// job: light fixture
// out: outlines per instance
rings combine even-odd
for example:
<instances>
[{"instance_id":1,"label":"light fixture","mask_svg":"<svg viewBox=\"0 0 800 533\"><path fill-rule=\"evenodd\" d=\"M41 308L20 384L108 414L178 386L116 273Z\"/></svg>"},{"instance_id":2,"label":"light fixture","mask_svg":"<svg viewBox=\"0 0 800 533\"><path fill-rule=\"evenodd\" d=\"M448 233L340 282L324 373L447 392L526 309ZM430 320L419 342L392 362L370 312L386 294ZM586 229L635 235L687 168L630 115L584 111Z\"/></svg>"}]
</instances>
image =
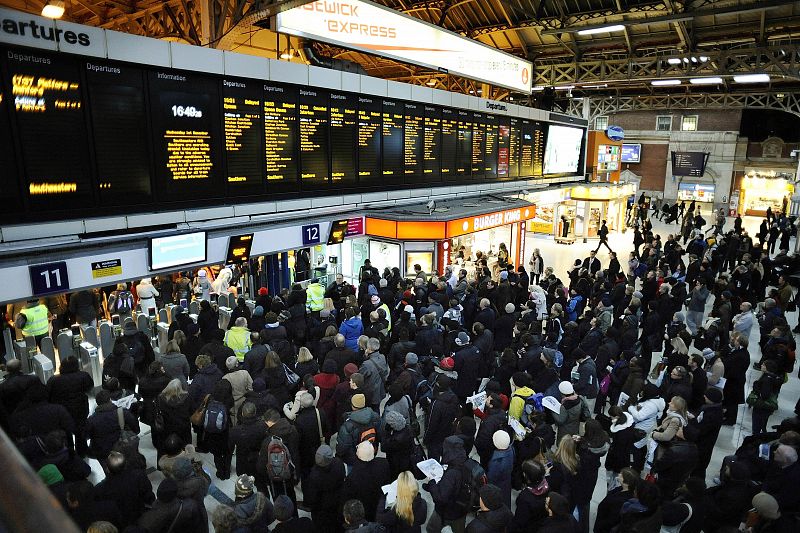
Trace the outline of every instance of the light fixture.
<instances>
[{"instance_id":1,"label":"light fixture","mask_svg":"<svg viewBox=\"0 0 800 533\"><path fill-rule=\"evenodd\" d=\"M65 11L65 2L62 0L49 0L42 9L41 15L44 17L54 19L60 19L63 15Z\"/></svg>"},{"instance_id":2,"label":"light fixture","mask_svg":"<svg viewBox=\"0 0 800 533\"><path fill-rule=\"evenodd\" d=\"M737 83L765 83L770 81L770 76L767 74L760 73L762 74L756 74L734 75L733 79Z\"/></svg>"},{"instance_id":3,"label":"light fixture","mask_svg":"<svg viewBox=\"0 0 800 533\"><path fill-rule=\"evenodd\" d=\"M666 61L671 65L678 65L682 62L680 58L670 58Z\"/></svg>"},{"instance_id":4,"label":"light fixture","mask_svg":"<svg viewBox=\"0 0 800 533\"><path fill-rule=\"evenodd\" d=\"M471 94L475 94L475 91L474 90L470 90L469 93Z\"/></svg>"},{"instance_id":5,"label":"light fixture","mask_svg":"<svg viewBox=\"0 0 800 533\"><path fill-rule=\"evenodd\" d=\"M542 91L546 88L543 86L534 86L531 88L532 92L534 92Z\"/></svg>"},{"instance_id":6,"label":"light fixture","mask_svg":"<svg viewBox=\"0 0 800 533\"><path fill-rule=\"evenodd\" d=\"M677 79L665 79L661 80L655 80L651 81L651 85L656 86L672 86L679 85L681 84L681 80Z\"/></svg>"},{"instance_id":7,"label":"light fixture","mask_svg":"<svg viewBox=\"0 0 800 533\"><path fill-rule=\"evenodd\" d=\"M582 88L587 89L592 89L607 88L609 84L605 83L600 84L588 85L583 85Z\"/></svg>"},{"instance_id":8,"label":"light fixture","mask_svg":"<svg viewBox=\"0 0 800 533\"><path fill-rule=\"evenodd\" d=\"M555 90L571 90L575 88L575 86L573 85L567 85L563 86L557 86L556 85Z\"/></svg>"},{"instance_id":9,"label":"light fixture","mask_svg":"<svg viewBox=\"0 0 800 533\"><path fill-rule=\"evenodd\" d=\"M684 57L682 60L684 64L685 63L688 64L689 62L689 58Z\"/></svg>"},{"instance_id":10,"label":"light fixture","mask_svg":"<svg viewBox=\"0 0 800 533\"><path fill-rule=\"evenodd\" d=\"M724 83L723 82L722 78L718 77L704 77L700 78L693 78L689 80L691 84L696 85L711 85Z\"/></svg>"},{"instance_id":11,"label":"light fixture","mask_svg":"<svg viewBox=\"0 0 800 533\"><path fill-rule=\"evenodd\" d=\"M291 48L281 54L280 58L285 60L289 60L293 58L293 48L292 50Z\"/></svg>"},{"instance_id":12,"label":"light fixture","mask_svg":"<svg viewBox=\"0 0 800 533\"><path fill-rule=\"evenodd\" d=\"M706 62L710 59L709 58L708 56L700 56L700 58L699 58L701 62Z\"/></svg>"},{"instance_id":13,"label":"light fixture","mask_svg":"<svg viewBox=\"0 0 800 533\"><path fill-rule=\"evenodd\" d=\"M691 57L690 59L692 63L697 63L697 61L698 61L696 57Z\"/></svg>"},{"instance_id":14,"label":"light fixture","mask_svg":"<svg viewBox=\"0 0 800 533\"><path fill-rule=\"evenodd\" d=\"M586 29L579 30L577 33L580 35L589 35L601 33L608 33L622 31L625 29L625 25L610 25L606 26Z\"/></svg>"},{"instance_id":15,"label":"light fixture","mask_svg":"<svg viewBox=\"0 0 800 533\"><path fill-rule=\"evenodd\" d=\"M434 79L432 79L427 82L428 87L429 86L433 86L436 85L437 81Z\"/></svg>"}]
</instances>

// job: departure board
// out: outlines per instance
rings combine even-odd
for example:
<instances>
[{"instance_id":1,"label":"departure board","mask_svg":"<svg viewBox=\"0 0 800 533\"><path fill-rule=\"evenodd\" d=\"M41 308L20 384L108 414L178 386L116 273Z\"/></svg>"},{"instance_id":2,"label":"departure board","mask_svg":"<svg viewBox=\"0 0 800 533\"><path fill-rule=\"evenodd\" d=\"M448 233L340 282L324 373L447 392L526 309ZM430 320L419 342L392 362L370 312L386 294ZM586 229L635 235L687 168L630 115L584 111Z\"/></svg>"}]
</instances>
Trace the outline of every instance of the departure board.
<instances>
[{"instance_id":1,"label":"departure board","mask_svg":"<svg viewBox=\"0 0 800 533\"><path fill-rule=\"evenodd\" d=\"M519 177L529 177L533 175L533 161L534 125L531 121L523 120L521 128L520 164Z\"/></svg>"},{"instance_id":2,"label":"departure board","mask_svg":"<svg viewBox=\"0 0 800 533\"><path fill-rule=\"evenodd\" d=\"M166 198L185 199L208 198L219 195L220 160L219 103L219 85L216 80L187 73L156 71L150 73L149 85L151 101L154 105L153 120L156 134L154 140L155 148L156 174L159 186L158 190L164 193Z\"/></svg>"},{"instance_id":3,"label":"departure board","mask_svg":"<svg viewBox=\"0 0 800 533\"><path fill-rule=\"evenodd\" d=\"M471 170L473 179L481 179L484 175L484 161L485 139L486 128L484 122L484 115L479 113L472 113L472 141Z\"/></svg>"},{"instance_id":4,"label":"departure board","mask_svg":"<svg viewBox=\"0 0 800 533\"><path fill-rule=\"evenodd\" d=\"M0 201L10 213L19 213L23 207L20 197L18 174L18 169L16 165L13 142L8 115L8 99L6 89L6 82L0 74L0 169L4 169L0 173Z\"/></svg>"},{"instance_id":5,"label":"departure board","mask_svg":"<svg viewBox=\"0 0 800 533\"><path fill-rule=\"evenodd\" d=\"M421 104L411 103L406 102L404 105L404 173L407 180L418 181L423 175L423 166L425 154L425 106Z\"/></svg>"},{"instance_id":6,"label":"departure board","mask_svg":"<svg viewBox=\"0 0 800 533\"><path fill-rule=\"evenodd\" d=\"M291 190L296 187L298 169L297 164L298 135L297 120L297 102L298 94L297 90L278 84L264 84L264 115L265 165L267 185L267 192Z\"/></svg>"},{"instance_id":7,"label":"departure board","mask_svg":"<svg viewBox=\"0 0 800 533\"><path fill-rule=\"evenodd\" d=\"M395 100L383 100L382 135L382 173L385 178L393 178L384 183L401 183L398 177L404 175L404 146L403 142L404 116L403 103Z\"/></svg>"},{"instance_id":8,"label":"departure board","mask_svg":"<svg viewBox=\"0 0 800 533\"><path fill-rule=\"evenodd\" d=\"M381 148L382 104L380 99L364 96L358 98L359 103L358 124L358 166L359 184L379 185L382 181L380 170L381 162Z\"/></svg>"},{"instance_id":9,"label":"departure board","mask_svg":"<svg viewBox=\"0 0 800 533\"><path fill-rule=\"evenodd\" d=\"M508 120L504 119L499 121L500 122L497 128L497 133L498 138L497 147L497 176L501 179L506 179L509 175L509 165L510 133L510 125Z\"/></svg>"},{"instance_id":10,"label":"departure board","mask_svg":"<svg viewBox=\"0 0 800 533\"><path fill-rule=\"evenodd\" d=\"M496 178L498 174L498 132L499 118L495 115L484 115L485 134L484 163L484 178Z\"/></svg>"},{"instance_id":11,"label":"departure board","mask_svg":"<svg viewBox=\"0 0 800 533\"><path fill-rule=\"evenodd\" d=\"M441 112L442 119L441 124L441 173L443 178L448 181L455 181L458 151L458 116L456 110L447 108L443 108Z\"/></svg>"},{"instance_id":12,"label":"departure board","mask_svg":"<svg viewBox=\"0 0 800 533\"><path fill-rule=\"evenodd\" d=\"M440 163L442 139L442 128L441 109L437 107L425 105L424 108L425 117L424 128L424 155L423 172L426 182L437 181L440 179Z\"/></svg>"},{"instance_id":13,"label":"departure board","mask_svg":"<svg viewBox=\"0 0 800 533\"><path fill-rule=\"evenodd\" d=\"M510 120L509 145L509 154L508 158L509 164L509 177L514 178L519 177L519 164L521 140L521 120L512 117Z\"/></svg>"},{"instance_id":14,"label":"departure board","mask_svg":"<svg viewBox=\"0 0 800 533\"><path fill-rule=\"evenodd\" d=\"M340 93L330 93L330 140L331 162L331 176L335 186L351 186L357 183L357 170L356 163L358 140L358 97L352 94Z\"/></svg>"},{"instance_id":15,"label":"departure board","mask_svg":"<svg viewBox=\"0 0 800 533\"><path fill-rule=\"evenodd\" d=\"M457 160L455 174L460 177L470 177L471 173L472 153L473 146L472 139L473 135L471 113L466 111L457 111L458 119L458 125L457 129L458 135L458 141Z\"/></svg>"},{"instance_id":16,"label":"departure board","mask_svg":"<svg viewBox=\"0 0 800 533\"><path fill-rule=\"evenodd\" d=\"M303 190L312 190L324 188L329 180L329 164L328 160L329 148L328 126L329 122L328 93L324 91L313 89L300 89L299 107L300 111L300 168L301 186Z\"/></svg>"},{"instance_id":17,"label":"departure board","mask_svg":"<svg viewBox=\"0 0 800 533\"><path fill-rule=\"evenodd\" d=\"M230 194L236 196L248 193L264 193L264 188L263 103L262 83L251 80L225 78L222 84L223 106L223 118L227 185Z\"/></svg>"},{"instance_id":18,"label":"departure board","mask_svg":"<svg viewBox=\"0 0 800 533\"><path fill-rule=\"evenodd\" d=\"M151 171L146 104L145 100L143 71L129 66L90 61L83 64L86 74L95 158L100 202L104 205L146 204L151 200Z\"/></svg>"},{"instance_id":19,"label":"departure board","mask_svg":"<svg viewBox=\"0 0 800 533\"><path fill-rule=\"evenodd\" d=\"M533 125L532 167L532 176L542 176L543 174L546 134L546 129L544 124L536 121Z\"/></svg>"},{"instance_id":20,"label":"departure board","mask_svg":"<svg viewBox=\"0 0 800 533\"><path fill-rule=\"evenodd\" d=\"M13 102L12 112L17 125L21 158L25 178L24 185L31 209L65 208L70 209L92 205L94 197L89 164L88 139L84 115L80 70L76 59L68 56L42 54L37 51L23 52L9 50L5 56L8 63L8 79L11 83Z\"/></svg>"}]
</instances>

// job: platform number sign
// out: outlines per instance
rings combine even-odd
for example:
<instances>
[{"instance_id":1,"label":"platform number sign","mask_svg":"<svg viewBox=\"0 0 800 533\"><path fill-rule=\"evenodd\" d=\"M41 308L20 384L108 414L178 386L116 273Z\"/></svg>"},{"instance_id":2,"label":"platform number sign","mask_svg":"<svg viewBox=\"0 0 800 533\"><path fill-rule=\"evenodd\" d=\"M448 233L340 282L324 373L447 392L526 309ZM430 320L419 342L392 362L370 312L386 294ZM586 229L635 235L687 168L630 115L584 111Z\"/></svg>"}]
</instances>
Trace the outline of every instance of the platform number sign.
<instances>
[{"instance_id":1,"label":"platform number sign","mask_svg":"<svg viewBox=\"0 0 800 533\"><path fill-rule=\"evenodd\" d=\"M320 243L320 229L319 224L313 224L311 225L306 225L302 226L302 240L304 246L308 246Z\"/></svg>"},{"instance_id":2,"label":"platform number sign","mask_svg":"<svg viewBox=\"0 0 800 533\"><path fill-rule=\"evenodd\" d=\"M32 266L29 267L32 291L35 296L64 292L69 290L69 282L66 262L63 261Z\"/></svg>"}]
</instances>

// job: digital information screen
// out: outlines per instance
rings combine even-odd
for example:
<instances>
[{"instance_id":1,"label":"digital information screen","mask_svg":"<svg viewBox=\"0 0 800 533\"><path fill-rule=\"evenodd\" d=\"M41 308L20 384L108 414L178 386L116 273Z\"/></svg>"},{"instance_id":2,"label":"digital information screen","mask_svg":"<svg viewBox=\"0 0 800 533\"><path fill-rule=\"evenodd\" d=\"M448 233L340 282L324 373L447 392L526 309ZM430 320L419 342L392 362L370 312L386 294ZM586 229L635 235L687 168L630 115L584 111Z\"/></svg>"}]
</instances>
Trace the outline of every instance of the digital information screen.
<instances>
[{"instance_id":1,"label":"digital information screen","mask_svg":"<svg viewBox=\"0 0 800 533\"><path fill-rule=\"evenodd\" d=\"M484 122L484 116L479 113L472 113L472 141L471 170L473 179L478 179L484 177L484 160L485 138L486 128Z\"/></svg>"},{"instance_id":2,"label":"digital information screen","mask_svg":"<svg viewBox=\"0 0 800 533\"><path fill-rule=\"evenodd\" d=\"M383 100L382 145L382 172L384 177L395 178L404 174L404 148L403 139L404 119L403 115L404 111L402 102L391 100ZM393 179L389 181L399 183L400 179Z\"/></svg>"},{"instance_id":3,"label":"digital information screen","mask_svg":"<svg viewBox=\"0 0 800 533\"><path fill-rule=\"evenodd\" d=\"M88 90L93 142L98 178L99 199L102 205L127 205L133 203L145 204L151 201L151 171L146 107L145 102L143 73L140 69L91 61L84 63Z\"/></svg>"},{"instance_id":4,"label":"digital information screen","mask_svg":"<svg viewBox=\"0 0 800 533\"><path fill-rule=\"evenodd\" d=\"M220 176L219 165L220 136L218 132L219 86L214 79L180 73L156 71L150 73L149 85L156 136L154 140L158 183L164 187L168 197L187 199L207 198L220 195L216 176Z\"/></svg>"},{"instance_id":5,"label":"digital information screen","mask_svg":"<svg viewBox=\"0 0 800 533\"><path fill-rule=\"evenodd\" d=\"M621 163L639 163L641 158L641 143L634 143L632 144L623 144L621 150Z\"/></svg>"},{"instance_id":6,"label":"digital information screen","mask_svg":"<svg viewBox=\"0 0 800 533\"><path fill-rule=\"evenodd\" d=\"M152 238L149 243L150 259L150 270L159 270L206 261L206 232L195 232L179 235Z\"/></svg>"},{"instance_id":7,"label":"digital information screen","mask_svg":"<svg viewBox=\"0 0 800 533\"><path fill-rule=\"evenodd\" d=\"M542 176L543 174L546 137L546 126L539 122L535 122L533 132L533 145L532 152L533 174L535 176Z\"/></svg>"},{"instance_id":8,"label":"digital information screen","mask_svg":"<svg viewBox=\"0 0 800 533\"><path fill-rule=\"evenodd\" d=\"M252 233L235 236L231 236L229 239L227 254L226 264L239 263L245 262L249 259L254 233Z\"/></svg>"},{"instance_id":9,"label":"digital information screen","mask_svg":"<svg viewBox=\"0 0 800 533\"><path fill-rule=\"evenodd\" d=\"M521 123L520 119L510 118L509 145L509 154L508 158L509 162L509 177L514 178L518 177L520 174L520 158L521 136Z\"/></svg>"},{"instance_id":10,"label":"digital information screen","mask_svg":"<svg viewBox=\"0 0 800 533\"><path fill-rule=\"evenodd\" d=\"M440 168L440 163L442 140L442 130L441 109L433 106L425 106L424 109L425 116L423 142L424 171L425 181L434 180L438 181L441 175Z\"/></svg>"},{"instance_id":11,"label":"digital information screen","mask_svg":"<svg viewBox=\"0 0 800 533\"><path fill-rule=\"evenodd\" d=\"M521 127L521 143L519 167L519 177L529 177L533 175L533 156L534 134L534 125L531 121L523 120Z\"/></svg>"},{"instance_id":12,"label":"digital information screen","mask_svg":"<svg viewBox=\"0 0 800 533\"><path fill-rule=\"evenodd\" d=\"M251 80L224 79L222 84L224 137L225 143L226 179L229 191L234 195L264 191L263 128L262 84Z\"/></svg>"},{"instance_id":13,"label":"digital information screen","mask_svg":"<svg viewBox=\"0 0 800 533\"><path fill-rule=\"evenodd\" d=\"M498 140L497 175L500 179L509 177L509 158L510 136L510 127L509 123L505 123L498 126Z\"/></svg>"},{"instance_id":14,"label":"digital information screen","mask_svg":"<svg viewBox=\"0 0 800 533\"><path fill-rule=\"evenodd\" d=\"M301 187L305 190L323 189L329 180L329 165L328 161L329 147L328 135L329 113L328 104L329 100L327 92L317 90L301 89L299 102L300 112L300 167Z\"/></svg>"},{"instance_id":15,"label":"digital information screen","mask_svg":"<svg viewBox=\"0 0 800 533\"><path fill-rule=\"evenodd\" d=\"M415 180L423 176L423 166L425 155L425 117L424 106L420 104L410 103L404 103L404 173L407 179Z\"/></svg>"},{"instance_id":16,"label":"digital information screen","mask_svg":"<svg viewBox=\"0 0 800 533\"><path fill-rule=\"evenodd\" d=\"M472 139L473 134L472 127L471 113L466 111L457 111L458 119L458 144L456 170L455 171L456 175L462 177L469 177L471 173L472 153L473 146Z\"/></svg>"},{"instance_id":17,"label":"digital information screen","mask_svg":"<svg viewBox=\"0 0 800 533\"><path fill-rule=\"evenodd\" d=\"M77 61L67 56L48 55L37 52L19 52L9 50L5 55L13 100L13 115L16 121L25 180L24 185L31 209L69 209L92 205L94 200L88 154L88 138L85 120L80 71Z\"/></svg>"},{"instance_id":18,"label":"digital information screen","mask_svg":"<svg viewBox=\"0 0 800 533\"><path fill-rule=\"evenodd\" d=\"M330 138L331 160L331 176L334 183L341 185L354 185L357 181L357 169L356 164L358 140L358 103L357 98L354 94L330 93Z\"/></svg>"},{"instance_id":19,"label":"digital information screen","mask_svg":"<svg viewBox=\"0 0 800 533\"><path fill-rule=\"evenodd\" d=\"M709 154L702 152L672 152L672 173L674 176L703 177L707 159Z\"/></svg>"},{"instance_id":20,"label":"digital information screen","mask_svg":"<svg viewBox=\"0 0 800 533\"><path fill-rule=\"evenodd\" d=\"M298 172L297 161L298 136L297 121L297 104L298 90L275 84L264 84L264 117L265 165L267 185L267 192L286 190L295 186Z\"/></svg>"},{"instance_id":21,"label":"digital information screen","mask_svg":"<svg viewBox=\"0 0 800 533\"><path fill-rule=\"evenodd\" d=\"M570 174L578 171L583 139L583 130L578 128L550 124L548 131L544 159L544 174Z\"/></svg>"},{"instance_id":22,"label":"digital information screen","mask_svg":"<svg viewBox=\"0 0 800 533\"><path fill-rule=\"evenodd\" d=\"M380 99L362 96L358 98L359 103L358 126L358 166L359 184L377 185L383 180L380 172L381 156L381 146L382 104Z\"/></svg>"},{"instance_id":23,"label":"digital information screen","mask_svg":"<svg viewBox=\"0 0 800 533\"><path fill-rule=\"evenodd\" d=\"M344 240L346 233L348 225L348 220L347 219L343 220L337 220L332 222L331 225L327 242L328 246L329 245L341 244Z\"/></svg>"},{"instance_id":24,"label":"digital information screen","mask_svg":"<svg viewBox=\"0 0 800 533\"><path fill-rule=\"evenodd\" d=\"M456 176L456 170L458 155L458 118L456 110L445 108L441 110L442 119L441 124L441 173L443 178L452 182Z\"/></svg>"},{"instance_id":25,"label":"digital information screen","mask_svg":"<svg viewBox=\"0 0 800 533\"><path fill-rule=\"evenodd\" d=\"M6 207L8 214L19 213L23 207L20 196L18 177L18 169L15 161L13 141L8 116L9 93L6 92L6 81L0 72L0 168L4 169L0 174L0 200Z\"/></svg>"},{"instance_id":26,"label":"digital information screen","mask_svg":"<svg viewBox=\"0 0 800 533\"><path fill-rule=\"evenodd\" d=\"M498 175L498 130L499 118L495 115L484 115L485 133L484 164L484 178L496 178Z\"/></svg>"}]
</instances>

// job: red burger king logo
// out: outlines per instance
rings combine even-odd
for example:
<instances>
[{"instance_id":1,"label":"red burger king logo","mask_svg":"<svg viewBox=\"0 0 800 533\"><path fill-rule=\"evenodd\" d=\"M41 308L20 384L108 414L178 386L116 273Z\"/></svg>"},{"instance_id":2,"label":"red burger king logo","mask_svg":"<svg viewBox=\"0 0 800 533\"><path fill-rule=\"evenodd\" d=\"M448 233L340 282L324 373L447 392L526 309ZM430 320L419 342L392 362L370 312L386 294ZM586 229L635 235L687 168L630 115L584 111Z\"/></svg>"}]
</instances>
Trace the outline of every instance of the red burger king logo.
<instances>
[{"instance_id":1,"label":"red burger king logo","mask_svg":"<svg viewBox=\"0 0 800 533\"><path fill-rule=\"evenodd\" d=\"M523 68L522 71L522 82L523 84L527 84L529 77L529 73L527 68Z\"/></svg>"}]
</instances>

